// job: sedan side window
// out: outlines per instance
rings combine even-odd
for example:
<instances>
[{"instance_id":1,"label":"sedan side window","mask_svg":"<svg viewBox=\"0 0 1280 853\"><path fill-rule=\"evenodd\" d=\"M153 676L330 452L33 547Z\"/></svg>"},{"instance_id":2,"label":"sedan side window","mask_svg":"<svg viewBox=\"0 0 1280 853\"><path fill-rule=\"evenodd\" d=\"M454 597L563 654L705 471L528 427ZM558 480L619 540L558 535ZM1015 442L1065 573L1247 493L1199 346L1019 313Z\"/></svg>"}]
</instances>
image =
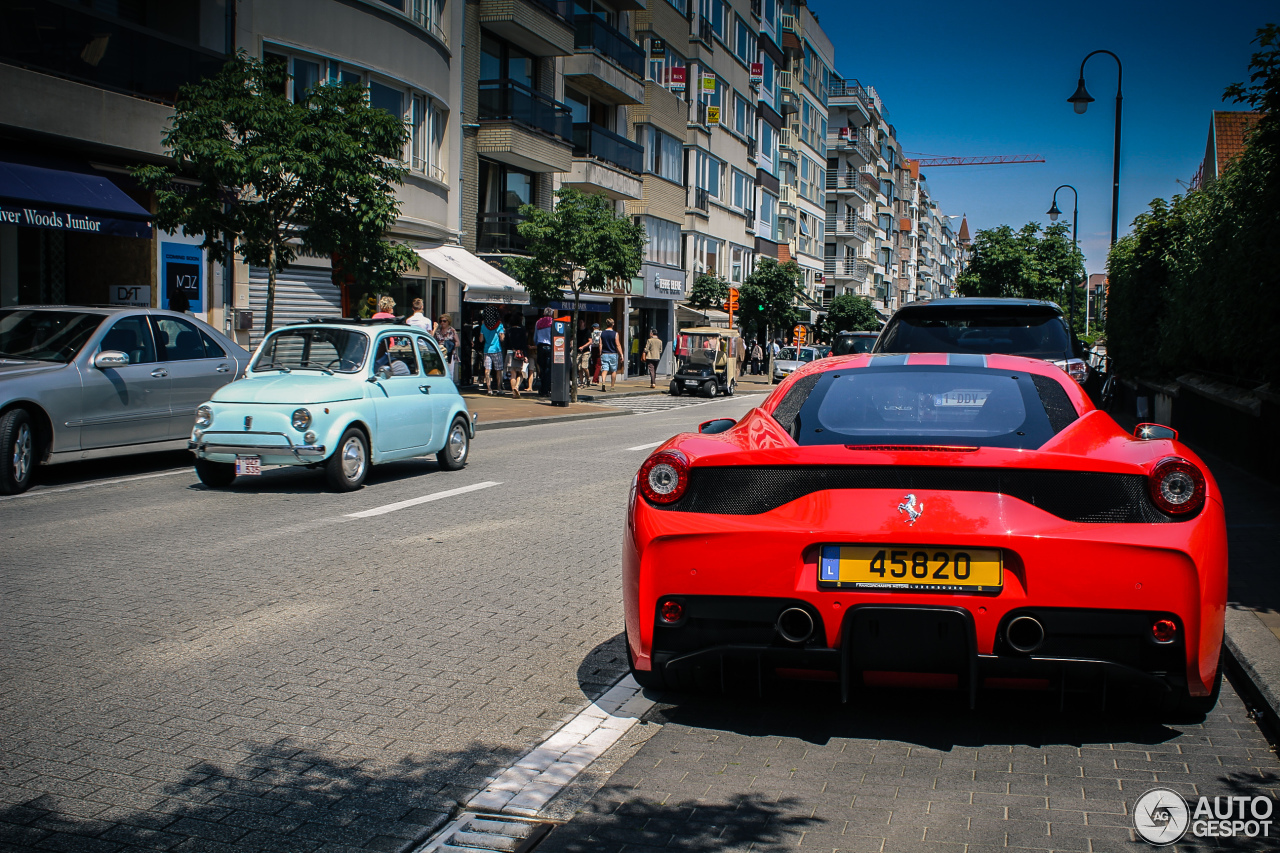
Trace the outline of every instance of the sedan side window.
<instances>
[{"instance_id":1,"label":"sedan side window","mask_svg":"<svg viewBox=\"0 0 1280 853\"><path fill-rule=\"evenodd\" d=\"M203 339L198 329L186 320L164 316L152 316L151 320L157 346L163 361L195 360L209 357L206 353Z\"/></svg>"},{"instance_id":2,"label":"sedan side window","mask_svg":"<svg viewBox=\"0 0 1280 853\"><path fill-rule=\"evenodd\" d=\"M417 337L418 348L425 374L431 376L445 376L444 365L439 353L433 344L426 337Z\"/></svg>"},{"instance_id":3,"label":"sedan side window","mask_svg":"<svg viewBox=\"0 0 1280 853\"><path fill-rule=\"evenodd\" d=\"M384 367L389 367L393 376L415 376L419 374L418 360L411 336L407 335L388 335L379 340L374 366L375 372Z\"/></svg>"},{"instance_id":4,"label":"sedan side window","mask_svg":"<svg viewBox=\"0 0 1280 853\"><path fill-rule=\"evenodd\" d=\"M104 337L101 346L102 351L119 351L128 355L130 364L150 363L156 360L155 351L151 331L144 316L126 316L116 321Z\"/></svg>"}]
</instances>

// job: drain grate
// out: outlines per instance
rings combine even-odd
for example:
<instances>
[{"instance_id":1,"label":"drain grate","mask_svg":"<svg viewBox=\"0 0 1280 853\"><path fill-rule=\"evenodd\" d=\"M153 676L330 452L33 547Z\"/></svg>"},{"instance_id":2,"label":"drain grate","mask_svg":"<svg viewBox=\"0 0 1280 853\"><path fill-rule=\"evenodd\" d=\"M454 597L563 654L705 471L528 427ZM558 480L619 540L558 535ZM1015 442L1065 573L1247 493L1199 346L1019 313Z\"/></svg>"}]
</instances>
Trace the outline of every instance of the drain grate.
<instances>
[{"instance_id":1,"label":"drain grate","mask_svg":"<svg viewBox=\"0 0 1280 853\"><path fill-rule=\"evenodd\" d=\"M442 829L439 833L413 853L474 853L478 851L501 851L505 853L526 853L534 848L550 831L555 825L549 822L523 819L501 815L465 812Z\"/></svg>"}]
</instances>

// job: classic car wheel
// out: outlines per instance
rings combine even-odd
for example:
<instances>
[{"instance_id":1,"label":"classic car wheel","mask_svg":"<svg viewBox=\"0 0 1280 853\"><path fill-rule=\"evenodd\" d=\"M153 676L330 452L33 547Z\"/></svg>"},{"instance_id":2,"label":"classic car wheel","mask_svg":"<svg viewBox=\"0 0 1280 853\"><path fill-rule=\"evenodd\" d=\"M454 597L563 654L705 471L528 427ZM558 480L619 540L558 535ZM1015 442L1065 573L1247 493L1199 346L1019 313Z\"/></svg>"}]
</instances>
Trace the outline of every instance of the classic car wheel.
<instances>
[{"instance_id":1,"label":"classic car wheel","mask_svg":"<svg viewBox=\"0 0 1280 853\"><path fill-rule=\"evenodd\" d=\"M363 432L355 427L349 427L343 434L338 444L337 450L330 456L325 465L327 478L331 486L338 491L352 491L360 488L365 480L369 465L369 456L368 443Z\"/></svg>"},{"instance_id":2,"label":"classic car wheel","mask_svg":"<svg viewBox=\"0 0 1280 853\"><path fill-rule=\"evenodd\" d=\"M29 413L24 409L18 408L10 411L0 418L0 445L3 449L3 464L0 468L0 494L15 494L25 491L32 483L37 454L36 441Z\"/></svg>"},{"instance_id":3,"label":"classic car wheel","mask_svg":"<svg viewBox=\"0 0 1280 853\"><path fill-rule=\"evenodd\" d=\"M701 395L709 399L715 397L717 392L717 383L713 380L708 380L701 385Z\"/></svg>"},{"instance_id":4,"label":"classic car wheel","mask_svg":"<svg viewBox=\"0 0 1280 853\"><path fill-rule=\"evenodd\" d=\"M210 488L227 488L236 478L236 466L232 463L222 463L198 458L195 462L195 471L202 483Z\"/></svg>"},{"instance_id":5,"label":"classic car wheel","mask_svg":"<svg viewBox=\"0 0 1280 853\"><path fill-rule=\"evenodd\" d=\"M677 380L673 380L670 384L669 389L669 393L673 396L680 396L682 393L682 389Z\"/></svg>"},{"instance_id":6,"label":"classic car wheel","mask_svg":"<svg viewBox=\"0 0 1280 853\"><path fill-rule=\"evenodd\" d=\"M468 425L464 417L460 415L453 420L444 447L437 453L437 459L440 466L447 470L458 470L465 467L469 453L469 430Z\"/></svg>"}]
</instances>

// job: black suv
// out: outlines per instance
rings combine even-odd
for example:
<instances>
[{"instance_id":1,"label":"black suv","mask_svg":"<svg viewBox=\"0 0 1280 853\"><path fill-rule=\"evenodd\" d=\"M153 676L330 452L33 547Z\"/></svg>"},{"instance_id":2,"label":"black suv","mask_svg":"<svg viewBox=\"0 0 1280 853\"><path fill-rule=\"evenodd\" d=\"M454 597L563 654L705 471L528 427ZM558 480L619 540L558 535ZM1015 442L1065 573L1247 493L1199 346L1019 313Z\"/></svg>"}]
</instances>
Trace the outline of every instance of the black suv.
<instances>
[{"instance_id":1,"label":"black suv","mask_svg":"<svg viewBox=\"0 0 1280 853\"><path fill-rule=\"evenodd\" d=\"M917 352L995 354L1026 356L1053 362L1083 385L1088 375L1083 345L1071 332L1061 309L1053 302L1008 298L954 298L907 304L892 316L876 342L873 353L908 353Z\"/></svg>"}]
</instances>

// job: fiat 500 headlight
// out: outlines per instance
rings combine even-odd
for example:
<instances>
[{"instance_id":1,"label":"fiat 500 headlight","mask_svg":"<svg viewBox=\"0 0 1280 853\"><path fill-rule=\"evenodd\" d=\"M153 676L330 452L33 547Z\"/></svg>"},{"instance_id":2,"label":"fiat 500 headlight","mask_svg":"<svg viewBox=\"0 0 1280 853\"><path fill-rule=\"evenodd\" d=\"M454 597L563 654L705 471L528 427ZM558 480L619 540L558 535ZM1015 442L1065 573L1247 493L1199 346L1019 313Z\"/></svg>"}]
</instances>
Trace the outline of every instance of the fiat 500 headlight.
<instances>
[{"instance_id":1,"label":"fiat 500 headlight","mask_svg":"<svg viewBox=\"0 0 1280 853\"><path fill-rule=\"evenodd\" d=\"M299 431L305 431L312 424L312 417L310 412L305 408L299 408L292 413L292 424L295 429Z\"/></svg>"},{"instance_id":2,"label":"fiat 500 headlight","mask_svg":"<svg viewBox=\"0 0 1280 853\"><path fill-rule=\"evenodd\" d=\"M212 408L206 405L201 405L196 411L195 426L199 428L205 428L212 424L213 418L213 413Z\"/></svg>"}]
</instances>

